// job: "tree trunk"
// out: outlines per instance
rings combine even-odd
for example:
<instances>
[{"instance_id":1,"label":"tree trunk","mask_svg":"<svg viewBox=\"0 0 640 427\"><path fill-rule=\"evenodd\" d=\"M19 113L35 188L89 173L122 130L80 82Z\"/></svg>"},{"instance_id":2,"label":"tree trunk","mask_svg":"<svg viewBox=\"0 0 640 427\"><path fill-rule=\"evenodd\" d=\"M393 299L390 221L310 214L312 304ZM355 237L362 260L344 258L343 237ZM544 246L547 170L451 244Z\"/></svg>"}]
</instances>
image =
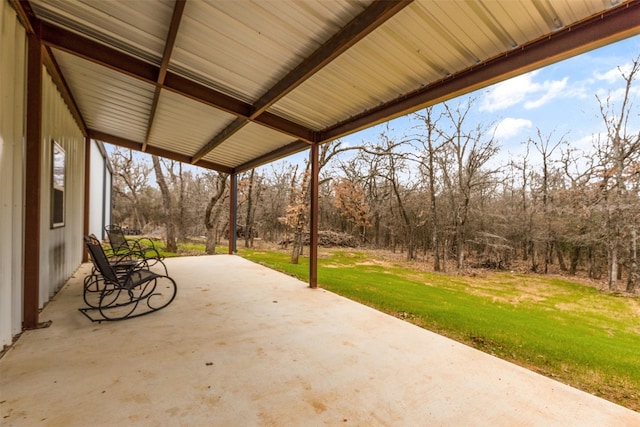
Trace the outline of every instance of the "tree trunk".
<instances>
[{"instance_id":1,"label":"tree trunk","mask_svg":"<svg viewBox=\"0 0 640 427\"><path fill-rule=\"evenodd\" d=\"M205 227L207 231L206 238L205 252L208 254L215 254L216 246L218 239L218 234L217 223L222 210L222 203L219 203L223 198L226 188L227 174L218 174L217 185L217 191L210 199L205 212Z\"/></svg>"},{"instance_id":2,"label":"tree trunk","mask_svg":"<svg viewBox=\"0 0 640 427\"><path fill-rule=\"evenodd\" d=\"M571 255L570 265L569 272L570 275L575 275L577 271L577 268L580 256L581 248L578 246L574 246Z\"/></svg>"},{"instance_id":3,"label":"tree trunk","mask_svg":"<svg viewBox=\"0 0 640 427\"><path fill-rule=\"evenodd\" d=\"M530 250L531 254L531 271L535 273L538 271L538 260L537 251L536 247L535 242L531 242Z\"/></svg>"},{"instance_id":4,"label":"tree trunk","mask_svg":"<svg viewBox=\"0 0 640 427\"><path fill-rule=\"evenodd\" d=\"M609 267L608 282L609 290L616 291L617 289L618 267L618 257L617 246L614 244L609 250L608 259Z\"/></svg>"},{"instance_id":5,"label":"tree trunk","mask_svg":"<svg viewBox=\"0 0 640 427\"><path fill-rule=\"evenodd\" d=\"M176 222L177 234L177 242L185 242L187 238L186 221L186 208L187 204L185 200L186 193L184 177L182 167L182 163L179 163L179 173L178 177L179 183L179 188L178 217Z\"/></svg>"},{"instance_id":6,"label":"tree trunk","mask_svg":"<svg viewBox=\"0 0 640 427\"><path fill-rule=\"evenodd\" d=\"M302 232L300 231L301 232L296 231L293 240L292 245L291 264L298 264L299 262L299 256L301 255L302 249Z\"/></svg>"},{"instance_id":7,"label":"tree trunk","mask_svg":"<svg viewBox=\"0 0 640 427\"><path fill-rule=\"evenodd\" d=\"M442 272L447 272L447 256L448 244L448 240L445 238L442 245Z\"/></svg>"},{"instance_id":8,"label":"tree trunk","mask_svg":"<svg viewBox=\"0 0 640 427\"><path fill-rule=\"evenodd\" d=\"M560 247L561 246L556 243L554 245L556 249L556 252L558 260L559 267L562 272L567 271L567 269L562 251Z\"/></svg>"},{"instance_id":9,"label":"tree trunk","mask_svg":"<svg viewBox=\"0 0 640 427\"><path fill-rule=\"evenodd\" d=\"M628 277L626 290L631 293L635 292L635 290L640 280L640 273L638 270L637 238L637 232L634 226L631 231L631 258Z\"/></svg>"},{"instance_id":10,"label":"tree trunk","mask_svg":"<svg viewBox=\"0 0 640 427\"><path fill-rule=\"evenodd\" d=\"M436 193L435 184L435 163L434 159L435 155L431 140L431 136L429 133L428 140L428 145L429 149L428 156L429 178L430 205L432 228L432 235L433 257L434 255L433 264L434 271L440 271L439 240L439 225L437 213L437 201L435 191Z\"/></svg>"},{"instance_id":11,"label":"tree trunk","mask_svg":"<svg viewBox=\"0 0 640 427\"><path fill-rule=\"evenodd\" d=\"M464 248L464 239L465 241L464 232L462 229L456 229L456 261L457 269L460 270L464 268L464 261L465 257Z\"/></svg>"},{"instance_id":12,"label":"tree trunk","mask_svg":"<svg viewBox=\"0 0 640 427\"><path fill-rule=\"evenodd\" d=\"M173 204L171 198L171 194L166 182L160 163L158 156L153 155L152 158L156 180L160 189L162 197L166 232L166 250L169 252L177 253L177 247L175 231L174 215Z\"/></svg>"},{"instance_id":13,"label":"tree trunk","mask_svg":"<svg viewBox=\"0 0 640 427\"><path fill-rule=\"evenodd\" d=\"M245 248L253 247L253 219L254 215L253 202L253 189L255 173L255 169L252 169L250 173L249 182L247 193L247 211L245 225L244 229L245 239Z\"/></svg>"}]
</instances>

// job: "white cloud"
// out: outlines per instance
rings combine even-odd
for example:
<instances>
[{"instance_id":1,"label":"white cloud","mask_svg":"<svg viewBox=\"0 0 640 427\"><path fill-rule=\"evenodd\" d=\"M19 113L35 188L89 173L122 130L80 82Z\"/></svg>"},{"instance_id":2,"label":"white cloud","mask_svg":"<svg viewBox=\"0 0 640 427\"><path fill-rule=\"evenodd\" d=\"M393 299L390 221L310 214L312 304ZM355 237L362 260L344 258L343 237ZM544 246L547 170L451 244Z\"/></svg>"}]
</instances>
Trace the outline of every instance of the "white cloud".
<instances>
[{"instance_id":1,"label":"white cloud","mask_svg":"<svg viewBox=\"0 0 640 427\"><path fill-rule=\"evenodd\" d=\"M482 111L492 112L505 109L514 105L524 102L524 108L531 109L540 107L549 101L564 94L567 88L568 76L560 80L546 80L542 82L535 82L534 79L539 74L539 70L531 72L497 84L486 92L479 108ZM536 96L536 99L531 100L526 99Z\"/></svg>"},{"instance_id":2,"label":"white cloud","mask_svg":"<svg viewBox=\"0 0 640 427\"><path fill-rule=\"evenodd\" d=\"M540 84L541 89L545 91L537 100L528 101L524 103L524 109L532 109L540 107L557 97L562 95L567 85L568 78L566 76L563 80L545 81L541 86Z\"/></svg>"},{"instance_id":3,"label":"white cloud","mask_svg":"<svg viewBox=\"0 0 640 427\"><path fill-rule=\"evenodd\" d=\"M604 81L610 84L613 84L619 81L622 81L622 74L628 75L632 67L631 62L618 67L613 68L603 73L600 73L596 71L593 74L596 80Z\"/></svg>"},{"instance_id":4,"label":"white cloud","mask_svg":"<svg viewBox=\"0 0 640 427\"><path fill-rule=\"evenodd\" d=\"M499 140L503 139L507 139L517 135L523 129L532 127L532 123L529 119L515 118L505 118L498 123L495 128L495 137Z\"/></svg>"},{"instance_id":5,"label":"white cloud","mask_svg":"<svg viewBox=\"0 0 640 427\"><path fill-rule=\"evenodd\" d=\"M597 96L604 102L608 102L614 104L621 103L624 98L626 91L626 87L622 86L614 89L599 88L596 92ZM632 86L629 91L629 99L633 100L639 96L640 96L640 86Z\"/></svg>"},{"instance_id":6,"label":"white cloud","mask_svg":"<svg viewBox=\"0 0 640 427\"><path fill-rule=\"evenodd\" d=\"M479 109L483 111L493 112L499 110L505 109L520 102L525 98L527 94L537 91L537 84L533 82L533 78L539 71L534 71L505 81L497 84L486 92Z\"/></svg>"}]
</instances>

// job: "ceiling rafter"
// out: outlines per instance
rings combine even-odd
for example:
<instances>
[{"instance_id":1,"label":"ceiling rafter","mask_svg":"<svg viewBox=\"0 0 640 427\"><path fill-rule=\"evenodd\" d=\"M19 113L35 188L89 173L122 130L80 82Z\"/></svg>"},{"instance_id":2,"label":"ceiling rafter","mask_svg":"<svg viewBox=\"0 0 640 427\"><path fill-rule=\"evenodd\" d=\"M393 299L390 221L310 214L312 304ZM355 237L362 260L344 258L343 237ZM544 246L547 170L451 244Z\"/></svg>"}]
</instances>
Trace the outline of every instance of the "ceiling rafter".
<instances>
[{"instance_id":1,"label":"ceiling rafter","mask_svg":"<svg viewBox=\"0 0 640 427\"><path fill-rule=\"evenodd\" d=\"M319 48L262 95L252 106L252 111L247 119L236 119L205 145L191 158L194 162L199 160L245 126L249 121L265 115L266 110L347 50L368 35L393 16L410 4L414 0L401 0L385 1L377 0L372 3L361 13L353 19Z\"/></svg>"},{"instance_id":2,"label":"ceiling rafter","mask_svg":"<svg viewBox=\"0 0 640 427\"><path fill-rule=\"evenodd\" d=\"M55 48L138 79L192 99L242 118L247 119L293 137L312 142L315 138L315 132L310 129L281 117L266 112L250 120L252 105L171 72L167 71L163 83L159 85L158 80L161 70L158 66L148 63L123 52L114 49L75 33L46 22L38 21L42 41L48 47Z\"/></svg>"},{"instance_id":3,"label":"ceiling rafter","mask_svg":"<svg viewBox=\"0 0 640 427\"><path fill-rule=\"evenodd\" d=\"M281 158L310 148L310 145L306 141L298 140L272 151L234 168L234 173L240 173L260 166Z\"/></svg>"},{"instance_id":4,"label":"ceiling rafter","mask_svg":"<svg viewBox=\"0 0 640 427\"><path fill-rule=\"evenodd\" d=\"M157 83L150 111L149 120L143 145L142 146L142 151L146 151L148 144L148 142L155 118L158 103L162 86L164 82L180 24L186 3L186 0L176 0L169 28L159 72L158 74Z\"/></svg>"},{"instance_id":5,"label":"ceiling rafter","mask_svg":"<svg viewBox=\"0 0 640 427\"><path fill-rule=\"evenodd\" d=\"M318 143L327 142L420 109L490 85L514 76L552 63L563 57L567 57L567 52L576 55L597 47L617 41L640 33L640 0L613 7L605 12L564 28L546 36L436 82L412 93L402 96L371 110L367 111L318 133Z\"/></svg>"},{"instance_id":6,"label":"ceiling rafter","mask_svg":"<svg viewBox=\"0 0 640 427\"><path fill-rule=\"evenodd\" d=\"M138 151L142 151L142 143L113 135L93 129L88 129L88 134L89 138L104 142L121 147ZM155 155L172 160L179 161L185 163L189 163L190 157L186 155L157 147L149 146L146 152L148 154ZM232 168L209 161L202 160L194 164L197 166L225 173L232 173L233 169Z\"/></svg>"},{"instance_id":7,"label":"ceiling rafter","mask_svg":"<svg viewBox=\"0 0 640 427\"><path fill-rule=\"evenodd\" d=\"M242 118L236 118L224 129L202 147L191 159L192 164L200 160L215 148L233 135L244 127L249 121Z\"/></svg>"},{"instance_id":8,"label":"ceiling rafter","mask_svg":"<svg viewBox=\"0 0 640 427\"><path fill-rule=\"evenodd\" d=\"M306 59L270 89L254 103L252 117L256 117L297 87L339 56L375 30L403 9L413 2L413 0L396 0L392 1L382 0L376 0Z\"/></svg>"}]
</instances>

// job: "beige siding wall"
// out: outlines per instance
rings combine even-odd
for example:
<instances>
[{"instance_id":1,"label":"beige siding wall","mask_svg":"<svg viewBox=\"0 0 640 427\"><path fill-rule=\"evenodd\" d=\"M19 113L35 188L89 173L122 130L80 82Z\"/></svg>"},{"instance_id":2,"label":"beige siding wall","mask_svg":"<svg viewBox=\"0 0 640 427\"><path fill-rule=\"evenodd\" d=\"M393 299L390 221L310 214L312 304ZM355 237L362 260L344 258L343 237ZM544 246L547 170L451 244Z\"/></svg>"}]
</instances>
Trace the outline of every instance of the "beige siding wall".
<instances>
[{"instance_id":1,"label":"beige siding wall","mask_svg":"<svg viewBox=\"0 0 640 427\"><path fill-rule=\"evenodd\" d=\"M21 331L22 319L22 278L23 192L24 180L23 165L24 135L26 39L24 30L17 21L14 10L9 6L6 0L0 0L0 347L10 344L13 336Z\"/></svg>"},{"instance_id":2,"label":"beige siding wall","mask_svg":"<svg viewBox=\"0 0 640 427\"><path fill-rule=\"evenodd\" d=\"M41 239L40 253L27 256L40 256L40 273L39 305L42 307L76 270L82 259L83 244L82 240L84 195L84 138L48 73L43 73L43 97L41 203L42 208L40 224L24 224L25 145L26 75L26 33L6 0L0 0L0 346L11 344L13 336L21 332L23 315L23 239L25 227L39 226ZM51 229L52 141L56 140L65 149L66 158L65 225L59 228Z\"/></svg>"},{"instance_id":3,"label":"beige siding wall","mask_svg":"<svg viewBox=\"0 0 640 427\"><path fill-rule=\"evenodd\" d=\"M44 70L43 75L42 135L42 193L40 273L40 306L46 303L74 272L81 262L83 246L82 234L83 230L84 170L85 149L84 138L49 74ZM51 229L52 147L54 141L61 145L66 155L65 196L64 226Z\"/></svg>"},{"instance_id":4,"label":"beige siding wall","mask_svg":"<svg viewBox=\"0 0 640 427\"><path fill-rule=\"evenodd\" d=\"M112 183L111 173L107 166L105 157L106 153L101 148L98 142L91 140L91 146L90 165L91 177L90 184L89 233L94 234L100 239L106 238L104 231L104 227L110 223L111 213L111 204L110 191Z\"/></svg>"}]
</instances>

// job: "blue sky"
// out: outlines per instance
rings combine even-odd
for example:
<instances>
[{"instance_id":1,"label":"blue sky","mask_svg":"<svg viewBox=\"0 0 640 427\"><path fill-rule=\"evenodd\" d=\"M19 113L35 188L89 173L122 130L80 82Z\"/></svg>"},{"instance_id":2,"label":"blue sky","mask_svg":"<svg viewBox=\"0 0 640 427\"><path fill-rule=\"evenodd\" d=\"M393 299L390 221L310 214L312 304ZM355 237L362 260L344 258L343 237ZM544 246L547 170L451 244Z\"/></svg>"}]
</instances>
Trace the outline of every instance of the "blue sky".
<instances>
[{"instance_id":1,"label":"blue sky","mask_svg":"<svg viewBox=\"0 0 640 427\"><path fill-rule=\"evenodd\" d=\"M474 123L495 124L497 138L501 149L496 158L497 164L505 164L510 157L518 156L524 149L523 141L536 137L538 127L545 137L553 132L553 141L563 136L574 147L588 149L594 135L604 131L603 120L599 116L599 107L595 94L604 99L610 94L613 101L618 100L624 83L617 68L628 69L632 60L640 57L640 35L571 58L477 91L448 102L455 103L467 97L477 98L470 120ZM344 145L358 145L365 141L375 142L386 123L342 138ZM406 116L390 121L389 126L400 139L404 133L411 133L412 122ZM281 162L300 163L309 155L306 151L264 166L267 171ZM640 79L634 86L636 112L640 110ZM630 123L636 132L640 131L640 116Z\"/></svg>"},{"instance_id":2,"label":"blue sky","mask_svg":"<svg viewBox=\"0 0 640 427\"><path fill-rule=\"evenodd\" d=\"M472 96L477 98L470 118L475 123L496 124L496 135L501 147L500 158L505 159L519 154L523 148L522 142L535 137L538 127L544 136L554 132L552 141L563 136L574 147L589 149L593 135L603 131L603 120L598 117L599 107L595 94L604 99L610 94L613 101L619 99L624 83L617 68L628 69L632 60L640 57L640 36L636 36L554 64L477 91L461 98ZM342 138L345 144L356 145L363 141L375 141L384 124ZM400 136L412 125L406 116L392 121L388 125ZM636 106L640 103L640 80L633 87ZM637 132L640 128L640 117L636 117L634 125ZM457 99L448 102L457 103Z\"/></svg>"}]
</instances>

